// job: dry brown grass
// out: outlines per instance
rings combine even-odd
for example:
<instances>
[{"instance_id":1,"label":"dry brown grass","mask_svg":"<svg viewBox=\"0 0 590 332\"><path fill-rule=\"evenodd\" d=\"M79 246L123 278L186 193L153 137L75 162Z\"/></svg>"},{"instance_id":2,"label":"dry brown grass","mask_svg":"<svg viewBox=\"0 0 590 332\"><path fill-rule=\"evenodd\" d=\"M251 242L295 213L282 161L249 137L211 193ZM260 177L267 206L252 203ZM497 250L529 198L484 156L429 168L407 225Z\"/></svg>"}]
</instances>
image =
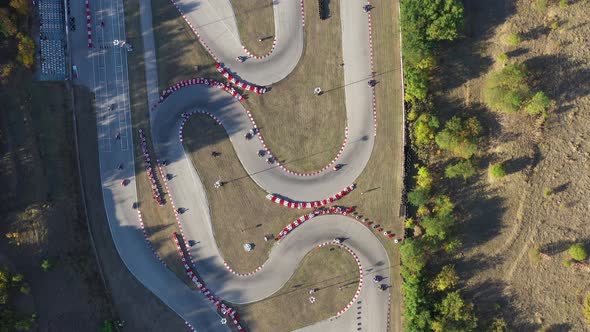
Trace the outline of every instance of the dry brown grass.
<instances>
[{"instance_id":1,"label":"dry brown grass","mask_svg":"<svg viewBox=\"0 0 590 332\"><path fill-rule=\"evenodd\" d=\"M290 331L307 326L311 322L318 322L333 316L335 312L341 310L352 298L357 288L359 279L358 268L349 253L344 250L334 246L329 246L312 251L305 257L300 266L288 282L276 293L264 300L252 304L238 306L242 322L248 330L257 331ZM313 288L318 289L313 295L317 300L313 305L309 301L309 291Z\"/></svg>"},{"instance_id":2,"label":"dry brown grass","mask_svg":"<svg viewBox=\"0 0 590 332\"><path fill-rule=\"evenodd\" d=\"M341 25L340 18L340 2L334 0L330 4L331 18L323 21L318 18L318 1L305 1L305 41L303 55L293 72L285 79L272 86L272 91L259 97L252 96L244 104L253 114L265 138L266 143L278 158L286 161L286 166L294 171L308 172L320 169L334 158L342 143L346 124L345 96L343 87L344 77L342 67ZM317 98L313 94L313 89L319 86L326 92Z\"/></svg>"},{"instance_id":3,"label":"dry brown grass","mask_svg":"<svg viewBox=\"0 0 590 332\"><path fill-rule=\"evenodd\" d=\"M173 6L169 0L153 0L152 3L154 35L158 68L158 75L160 91L182 80L197 77L206 77L220 79L222 78L215 69L215 60L209 55L205 49L199 42L194 33L179 14L178 10Z\"/></svg>"},{"instance_id":4,"label":"dry brown grass","mask_svg":"<svg viewBox=\"0 0 590 332\"><path fill-rule=\"evenodd\" d=\"M463 220L461 228L465 246L457 260L456 266L465 279L467 296L478 308L482 325L501 314L513 330L587 330L579 309L580 297L590 286L588 274L564 267L561 263L570 244L576 241L589 242L590 232L587 223L590 180L587 176L590 147L587 138L590 102L586 83L590 67L590 50L580 42L590 34L589 3L581 1L573 2L566 8L559 8L555 2L550 3L545 14L530 9L530 0L489 2L466 2L467 29L469 37L445 49L440 61L444 82L434 90L441 92L436 103L438 111L447 116L463 111L479 116L489 135L485 147L486 158L479 164L487 166L487 161L506 161L508 175L500 181L489 184L484 172L468 186L445 188L458 194L458 208ZM481 92L485 76L495 66L488 60L505 51L510 57L510 62L526 62L534 88L544 90L556 103L543 127L533 118L524 114L503 115L486 110L481 105ZM502 44L502 36L509 31L523 36L518 50L511 50ZM555 258L534 264L527 263L527 253L538 246L546 254ZM558 188L550 197L542 197L545 187ZM560 21L560 28L553 30L548 27L554 21ZM491 310L496 304L501 304L501 310Z\"/></svg>"},{"instance_id":5,"label":"dry brown grass","mask_svg":"<svg viewBox=\"0 0 590 332\"><path fill-rule=\"evenodd\" d=\"M178 277L185 281L188 285L192 285L184 272L184 268L181 263L172 236L173 232L179 232L170 203L160 206L155 203L152 197L151 184L143 166L143 154L139 145L135 143L135 166L138 201L149 240L170 269L175 272ZM147 103L147 98L145 80L145 71L143 53L143 44L140 32L139 0L130 0L125 2L125 10L126 18L125 22L128 41L134 45L135 51L128 53L129 81L129 88L133 127L134 143L139 142L138 129L141 128L149 130L149 109ZM146 134L151 152L154 157L150 136Z\"/></svg>"},{"instance_id":6,"label":"dry brown grass","mask_svg":"<svg viewBox=\"0 0 590 332\"><path fill-rule=\"evenodd\" d=\"M247 1L233 0L229 0L232 5L237 23L242 44L252 53L256 55L262 55L266 54L271 50L274 37L274 17L272 4L274 0L251 0ZM262 43L258 40L262 38Z\"/></svg>"},{"instance_id":7,"label":"dry brown grass","mask_svg":"<svg viewBox=\"0 0 590 332\"><path fill-rule=\"evenodd\" d=\"M212 216L214 234L222 255L227 262L236 270L243 273L250 272L264 263L267 259L274 240L265 242L263 238L267 233L275 236L287 223L310 211L288 209L266 199L266 193L250 178L237 157L224 129L208 116L202 115L193 115L185 127L185 136L184 143L187 151L191 151L190 158L206 189ZM242 247L243 243L255 243L256 247L253 252L245 252ZM229 183L220 189L214 189L214 182L220 178ZM221 152L220 156L214 158L210 155L214 151ZM227 202L233 202L229 208Z\"/></svg>"}]
</instances>

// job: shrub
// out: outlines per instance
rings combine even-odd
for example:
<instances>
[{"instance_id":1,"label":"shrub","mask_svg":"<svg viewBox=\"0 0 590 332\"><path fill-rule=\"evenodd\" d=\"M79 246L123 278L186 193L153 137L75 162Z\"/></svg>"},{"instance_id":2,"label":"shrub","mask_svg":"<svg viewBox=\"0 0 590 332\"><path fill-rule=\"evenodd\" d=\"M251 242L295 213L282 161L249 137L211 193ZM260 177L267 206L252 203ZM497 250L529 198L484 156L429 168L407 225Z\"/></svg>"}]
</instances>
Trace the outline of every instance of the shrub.
<instances>
[{"instance_id":1,"label":"shrub","mask_svg":"<svg viewBox=\"0 0 590 332\"><path fill-rule=\"evenodd\" d=\"M559 6L560 8L564 8L568 7L568 0L560 0L559 2Z\"/></svg>"},{"instance_id":2,"label":"shrub","mask_svg":"<svg viewBox=\"0 0 590 332\"><path fill-rule=\"evenodd\" d=\"M542 114L543 116L547 116L547 110L551 103L551 99L546 96L544 92L537 92L525 105L524 109L528 114L533 115Z\"/></svg>"},{"instance_id":3,"label":"shrub","mask_svg":"<svg viewBox=\"0 0 590 332\"><path fill-rule=\"evenodd\" d=\"M570 259L563 259L562 261L562 265L567 268L569 268L573 265L573 261Z\"/></svg>"},{"instance_id":4,"label":"shrub","mask_svg":"<svg viewBox=\"0 0 590 332\"><path fill-rule=\"evenodd\" d=\"M588 255L588 253L586 249L583 244L579 243L575 243L577 244L573 244L569 249L568 252L572 259L576 260L577 261L583 261L587 259Z\"/></svg>"},{"instance_id":5,"label":"shrub","mask_svg":"<svg viewBox=\"0 0 590 332\"><path fill-rule=\"evenodd\" d=\"M539 263L541 258L540 259L540 254L541 252L539 247L536 247L529 250L528 255L531 262L532 263L535 265Z\"/></svg>"},{"instance_id":6,"label":"shrub","mask_svg":"<svg viewBox=\"0 0 590 332\"><path fill-rule=\"evenodd\" d=\"M496 56L496 60L503 63L508 61L509 58L507 54L505 53L501 53Z\"/></svg>"},{"instance_id":7,"label":"shrub","mask_svg":"<svg viewBox=\"0 0 590 332\"><path fill-rule=\"evenodd\" d=\"M416 206L421 206L425 204L429 201L430 197L429 194L429 190L424 188L415 188L415 189L408 193L408 200L411 205Z\"/></svg>"},{"instance_id":8,"label":"shrub","mask_svg":"<svg viewBox=\"0 0 590 332\"><path fill-rule=\"evenodd\" d=\"M0 8L0 33L1 33L6 37L10 37L16 35L16 34L18 30L17 26L16 21L13 16L8 9L4 8Z\"/></svg>"},{"instance_id":9,"label":"shrub","mask_svg":"<svg viewBox=\"0 0 590 332\"><path fill-rule=\"evenodd\" d=\"M501 178L505 176L506 176L506 171L504 167L503 163L495 163L490 166L489 171L490 175L494 178Z\"/></svg>"},{"instance_id":10,"label":"shrub","mask_svg":"<svg viewBox=\"0 0 590 332\"><path fill-rule=\"evenodd\" d=\"M414 103L427 100L426 99L428 91L428 71L424 69L415 68L409 67L404 72L404 79L405 87L404 91L405 95L404 97L405 101Z\"/></svg>"},{"instance_id":11,"label":"shrub","mask_svg":"<svg viewBox=\"0 0 590 332\"><path fill-rule=\"evenodd\" d=\"M507 45L513 46L517 46L521 42L521 38L518 34L514 33L510 33L505 36L504 40Z\"/></svg>"},{"instance_id":12,"label":"shrub","mask_svg":"<svg viewBox=\"0 0 590 332\"><path fill-rule=\"evenodd\" d=\"M430 143L435 137L435 131L440 125L439 121L437 117L428 113L424 113L419 116L417 120L414 124L414 133L415 143L418 145L425 145Z\"/></svg>"},{"instance_id":13,"label":"shrub","mask_svg":"<svg viewBox=\"0 0 590 332\"><path fill-rule=\"evenodd\" d=\"M451 254L457 251L462 245L462 241L458 239L453 239L449 241L448 241L443 245L443 249L444 249L446 253Z\"/></svg>"},{"instance_id":14,"label":"shrub","mask_svg":"<svg viewBox=\"0 0 590 332\"><path fill-rule=\"evenodd\" d=\"M548 197L552 195L553 193L553 189L548 187L545 187L543 191L543 195L544 197Z\"/></svg>"},{"instance_id":15,"label":"shrub","mask_svg":"<svg viewBox=\"0 0 590 332\"><path fill-rule=\"evenodd\" d=\"M35 43L31 38L19 32L17 35L18 41L17 48L18 52L17 59L22 65L29 69L32 69L34 62Z\"/></svg>"},{"instance_id":16,"label":"shrub","mask_svg":"<svg viewBox=\"0 0 590 332\"><path fill-rule=\"evenodd\" d=\"M559 25L559 24L556 20L554 23L553 21L550 25L550 27L553 31L554 30L558 29Z\"/></svg>"},{"instance_id":17,"label":"shrub","mask_svg":"<svg viewBox=\"0 0 590 332\"><path fill-rule=\"evenodd\" d=\"M490 331L493 332L508 332L508 326L504 319L500 317L495 317L490 327Z\"/></svg>"},{"instance_id":18,"label":"shrub","mask_svg":"<svg viewBox=\"0 0 590 332\"><path fill-rule=\"evenodd\" d=\"M43 259L41 263L41 269L46 272L50 270L53 266L53 264L47 259Z\"/></svg>"},{"instance_id":19,"label":"shrub","mask_svg":"<svg viewBox=\"0 0 590 332\"><path fill-rule=\"evenodd\" d=\"M112 332L113 330L113 324L112 320L104 320L101 324L100 328L100 332Z\"/></svg>"},{"instance_id":20,"label":"shrub","mask_svg":"<svg viewBox=\"0 0 590 332\"><path fill-rule=\"evenodd\" d=\"M443 241L448 238L450 234L455 221L453 215L445 215L443 216L427 216L423 218L421 224L425 229L426 236L432 239L435 239Z\"/></svg>"},{"instance_id":21,"label":"shrub","mask_svg":"<svg viewBox=\"0 0 590 332\"><path fill-rule=\"evenodd\" d=\"M535 0L533 3L533 8L540 13L544 14L545 13L547 12L547 0Z\"/></svg>"},{"instance_id":22,"label":"shrub","mask_svg":"<svg viewBox=\"0 0 590 332\"><path fill-rule=\"evenodd\" d=\"M503 112L512 113L517 111L522 107L525 100L527 100L530 94L530 89L526 81L526 69L523 65L517 64L510 64L499 70L493 72L486 78L484 89L484 101L491 109Z\"/></svg>"},{"instance_id":23,"label":"shrub","mask_svg":"<svg viewBox=\"0 0 590 332\"><path fill-rule=\"evenodd\" d=\"M447 166L445 170L445 176L448 178L453 178L461 176L465 180L472 176L476 174L476 170L471 161L469 160L465 160L452 165Z\"/></svg>"},{"instance_id":24,"label":"shrub","mask_svg":"<svg viewBox=\"0 0 590 332\"><path fill-rule=\"evenodd\" d=\"M433 181L431 174L427 167L423 166L422 166L418 168L417 175L414 177L416 181L416 185L421 188L430 189Z\"/></svg>"}]
</instances>

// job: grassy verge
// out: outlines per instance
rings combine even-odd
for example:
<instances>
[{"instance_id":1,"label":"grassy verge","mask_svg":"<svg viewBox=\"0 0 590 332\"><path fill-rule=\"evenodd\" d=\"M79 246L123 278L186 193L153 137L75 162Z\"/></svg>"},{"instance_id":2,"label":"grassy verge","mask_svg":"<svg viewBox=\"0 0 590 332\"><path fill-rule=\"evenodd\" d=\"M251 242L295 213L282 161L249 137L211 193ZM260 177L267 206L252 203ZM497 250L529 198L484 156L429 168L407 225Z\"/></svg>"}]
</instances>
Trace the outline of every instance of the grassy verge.
<instances>
[{"instance_id":1,"label":"grassy verge","mask_svg":"<svg viewBox=\"0 0 590 332\"><path fill-rule=\"evenodd\" d=\"M289 281L276 293L262 301L247 305L238 306L242 322L248 330L257 331L291 331L328 318L347 304L355 293L358 285L358 267L348 252L333 246L313 250L305 257L300 266ZM317 299L312 305L309 301L309 289L317 289L313 296Z\"/></svg>"},{"instance_id":2,"label":"grassy verge","mask_svg":"<svg viewBox=\"0 0 590 332\"><path fill-rule=\"evenodd\" d=\"M198 173L206 189L212 216L213 229L216 241L225 260L236 270L243 273L249 272L266 262L274 240L265 242L263 237L268 234L276 235L287 223L309 211L302 210L294 210L281 207L265 198L266 193L248 176L238 159L223 127L217 125L210 117L203 115L194 115L186 125L184 142L193 164ZM214 183L218 178L227 179L229 183L220 189L214 189ZM256 245L254 252L245 252L242 247L243 243L252 243ZM220 156L214 158L210 155L214 151L221 152ZM230 209L227 202L232 202Z\"/></svg>"},{"instance_id":3,"label":"grassy verge","mask_svg":"<svg viewBox=\"0 0 590 332\"><path fill-rule=\"evenodd\" d=\"M215 69L215 61L207 52L204 47L200 44L194 33L179 14L178 10L173 6L169 0L153 0L152 3L154 36L155 41L160 91L181 80L197 77L206 77L218 79L223 79Z\"/></svg>"},{"instance_id":4,"label":"grassy verge","mask_svg":"<svg viewBox=\"0 0 590 332\"><path fill-rule=\"evenodd\" d=\"M251 0L249 1L229 0L233 8L240 35L240 39L243 45L252 53L256 55L262 55L266 54L271 50L274 34L274 17L272 4L273 0Z\"/></svg>"},{"instance_id":5,"label":"grassy verge","mask_svg":"<svg viewBox=\"0 0 590 332\"><path fill-rule=\"evenodd\" d=\"M135 154L135 167L138 201L148 236L150 241L162 259L166 262L167 266L189 285L191 284L185 274L177 253L172 237L173 232L178 230L170 203L159 207L153 200L151 192L151 184L143 166L143 155L139 144L134 144ZM141 36L139 9L139 0L130 0L125 2L125 12L126 16L125 23L128 41L134 45L134 51L128 54L129 80L129 89L133 127L134 143L139 142L138 133L139 128L149 129L149 109L147 103L147 97L145 81L145 71L143 53L143 44ZM152 147L149 135L147 135L148 145Z\"/></svg>"}]
</instances>

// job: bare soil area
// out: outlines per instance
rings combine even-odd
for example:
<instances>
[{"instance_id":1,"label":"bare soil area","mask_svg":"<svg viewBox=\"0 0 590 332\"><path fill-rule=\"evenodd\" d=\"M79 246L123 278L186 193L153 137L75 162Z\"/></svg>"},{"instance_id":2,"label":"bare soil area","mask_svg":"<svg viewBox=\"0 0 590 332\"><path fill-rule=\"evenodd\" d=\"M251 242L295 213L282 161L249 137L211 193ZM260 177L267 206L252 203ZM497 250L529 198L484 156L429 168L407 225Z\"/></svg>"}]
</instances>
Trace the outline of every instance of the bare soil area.
<instances>
[{"instance_id":1,"label":"bare soil area","mask_svg":"<svg viewBox=\"0 0 590 332\"><path fill-rule=\"evenodd\" d=\"M97 330L102 320L112 318L110 300L98 273L97 263L90 244L84 210L80 199L73 136L71 99L63 83L47 83L31 82L30 74L17 73L12 86L4 86L0 93L3 107L0 113L0 182L4 189L0 195L0 211L2 218L0 225L0 251L6 263L18 273L22 273L31 290L30 296L19 296L17 303L23 313L31 314L36 312L38 317L34 331L66 331ZM49 271L43 272L40 265L47 258L53 266Z\"/></svg>"},{"instance_id":2,"label":"bare soil area","mask_svg":"<svg viewBox=\"0 0 590 332\"><path fill-rule=\"evenodd\" d=\"M464 280L468 297L472 299L480 313L480 326L484 326L495 317L503 316L514 331L535 331L543 328L552 331L581 331L589 328L583 321L581 300L590 287L590 274L561 264L571 243L581 242L590 247L590 230L588 226L590 182L589 172L590 146L587 132L590 125L590 51L588 47L590 35L590 4L586 1L569 1L569 6L562 8L554 1L550 1L546 11L532 9L530 1L485 1L469 0L465 2L466 16L466 37L451 47L443 47L439 77L446 78L437 84L438 90L436 104L444 115L449 117L457 113L478 116L488 134L484 156L479 158L480 174L466 185L457 184L448 189L458 193L457 206L465 221L461 227L465 246L455 260ZM525 63L530 71L532 87L546 92L555 102L546 123L523 114L497 114L484 108L481 93L485 74L500 66L494 59L499 53L507 53L510 62ZM486 170L490 163L504 161L508 174L504 179L491 181ZM507 33L518 33L523 41L516 47L507 46L502 40ZM549 257L536 263L527 256L532 248L539 248ZM554 193L547 197L544 192L547 187Z\"/></svg>"}]
</instances>

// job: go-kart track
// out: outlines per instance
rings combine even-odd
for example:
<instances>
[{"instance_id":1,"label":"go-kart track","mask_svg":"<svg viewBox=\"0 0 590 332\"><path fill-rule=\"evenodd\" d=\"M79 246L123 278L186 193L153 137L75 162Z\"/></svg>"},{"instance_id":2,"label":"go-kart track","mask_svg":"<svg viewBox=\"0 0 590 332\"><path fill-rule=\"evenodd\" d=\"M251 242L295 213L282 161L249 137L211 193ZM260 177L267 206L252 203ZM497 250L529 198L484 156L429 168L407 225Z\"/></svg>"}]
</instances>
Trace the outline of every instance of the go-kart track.
<instances>
[{"instance_id":1,"label":"go-kart track","mask_svg":"<svg viewBox=\"0 0 590 332\"><path fill-rule=\"evenodd\" d=\"M175 175L163 184L168 194L166 206L173 209L182 232L178 237L188 251L186 263L189 271L197 271L203 291L193 291L158 260L146 240L136 206L137 198L134 169L133 140L128 91L126 49L112 46L111 40L125 40L122 0L90 0L92 48L88 47L87 36L71 36L72 55L80 73L76 82L90 86L96 94L100 165L105 207L113 239L120 256L131 273L144 285L187 322L189 328L199 331L229 331L233 318L228 315L225 322L217 304L218 300L239 304L251 303L269 297L285 284L308 252L336 238L346 238L342 245L357 261L362 278L357 294L348 306L329 319L301 329L308 331L387 331L389 323L389 290L382 291L369 281L376 274L389 277L390 260L379 240L365 225L344 214L319 215L292 230L275 244L266 263L254 273L238 274L225 264L215 241L206 191L181 143L182 127L188 113L195 112L210 114L224 127L243 166L257 184L270 194L276 194L295 202L312 202L327 199L353 183L363 170L372 153L377 126L374 105L374 88L367 83L373 78L370 14L362 10L367 0L342 0L341 11L343 60L347 64L344 68L347 124L347 140L335 162L346 166L336 171L332 167L304 176L288 171L288 167L266 162L269 154L260 135L248 140L244 138L253 128L251 116L240 101L227 91L199 78L181 84L163 98L159 90L149 1L140 1L146 77L151 127L143 129L152 137L156 156L151 157L155 168L155 159L168 161L156 171ZM179 0L174 4L212 56L241 81L254 86L267 87L285 78L296 66L303 52L304 40L303 0L273 1L276 44L268 55L240 62L235 59L247 54L241 43L233 10L228 0ZM72 13L76 14L80 4L72 4ZM260 149L268 152L262 159L258 154ZM185 208L185 213L177 213L177 207ZM249 98L257 98L256 93L249 93ZM286 226L293 220L285 220Z\"/></svg>"}]
</instances>

